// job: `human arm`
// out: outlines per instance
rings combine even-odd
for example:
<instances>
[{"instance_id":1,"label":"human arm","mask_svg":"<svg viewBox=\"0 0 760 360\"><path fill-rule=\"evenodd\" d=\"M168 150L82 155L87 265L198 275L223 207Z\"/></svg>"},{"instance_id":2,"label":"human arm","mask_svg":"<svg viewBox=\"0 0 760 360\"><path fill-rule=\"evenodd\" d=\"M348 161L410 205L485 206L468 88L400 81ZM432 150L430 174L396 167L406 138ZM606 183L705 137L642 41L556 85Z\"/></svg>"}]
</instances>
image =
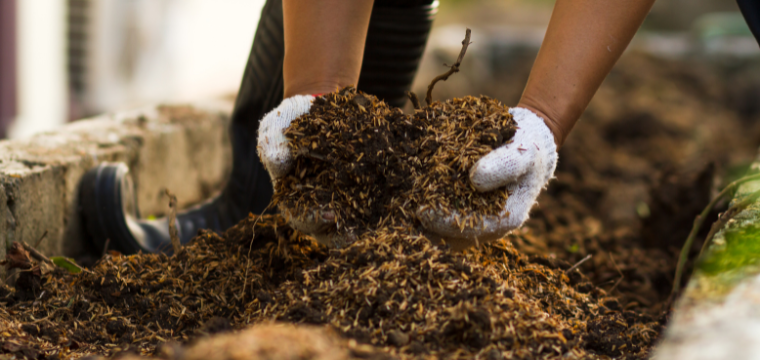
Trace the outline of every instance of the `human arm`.
<instances>
[{"instance_id":1,"label":"human arm","mask_svg":"<svg viewBox=\"0 0 760 360\"><path fill-rule=\"evenodd\" d=\"M283 67L284 97L288 98L295 95L319 94L333 92L339 87L357 84L359 77L369 21L374 0L283 0L284 32L285 55Z\"/></svg>"},{"instance_id":2,"label":"human arm","mask_svg":"<svg viewBox=\"0 0 760 360\"><path fill-rule=\"evenodd\" d=\"M649 12L655 0L557 0L544 40L531 72L522 96L517 106L531 110L544 119L547 125L554 135L556 144L560 147L599 87L629 43Z\"/></svg>"}]
</instances>

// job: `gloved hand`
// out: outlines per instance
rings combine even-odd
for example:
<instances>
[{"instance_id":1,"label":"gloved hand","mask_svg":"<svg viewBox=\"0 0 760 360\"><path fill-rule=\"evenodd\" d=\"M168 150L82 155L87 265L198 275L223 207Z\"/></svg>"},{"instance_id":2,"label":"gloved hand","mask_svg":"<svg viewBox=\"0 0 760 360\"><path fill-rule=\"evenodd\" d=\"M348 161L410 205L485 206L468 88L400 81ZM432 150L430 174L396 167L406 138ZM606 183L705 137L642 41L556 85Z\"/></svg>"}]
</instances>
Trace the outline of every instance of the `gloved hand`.
<instances>
[{"instance_id":1,"label":"gloved hand","mask_svg":"<svg viewBox=\"0 0 760 360\"><path fill-rule=\"evenodd\" d=\"M272 180L275 181L285 175L291 170L293 163L293 159L287 144L289 140L285 137L284 132L290 125L293 120L309 112L315 97L311 95L298 95L284 99L280 105L264 116L260 124L258 131L258 144L257 149L260 157Z\"/></svg>"},{"instance_id":2,"label":"gloved hand","mask_svg":"<svg viewBox=\"0 0 760 360\"><path fill-rule=\"evenodd\" d=\"M309 112L315 97L311 95L298 95L284 99L281 104L266 115L262 120L258 130L258 144L257 148L260 159L269 173L273 183L284 176L292 169L293 159L284 132L290 125L293 120ZM335 216L331 211L324 211L320 209L312 209L307 213L297 213L291 209L281 207L280 208L282 214L294 228L306 234L314 236L319 242L329 245L336 240L327 235L327 231L332 225L334 228Z\"/></svg>"},{"instance_id":3,"label":"gloved hand","mask_svg":"<svg viewBox=\"0 0 760 360\"><path fill-rule=\"evenodd\" d=\"M472 227L460 228L456 221L461 215L453 211L448 217L431 210L419 212L418 216L426 230L434 237L440 236L455 249L461 249L476 244L498 239L510 231L519 227L528 219L530 210L540 192L552 177L557 163L557 148L552 131L545 125L544 120L528 109L512 107L509 111L513 116L518 128L511 142L492 151L477 162L469 171L469 179L477 190L483 192L505 187L504 191L508 191L509 195L502 213L495 216L484 216L481 223L477 223Z\"/></svg>"}]
</instances>

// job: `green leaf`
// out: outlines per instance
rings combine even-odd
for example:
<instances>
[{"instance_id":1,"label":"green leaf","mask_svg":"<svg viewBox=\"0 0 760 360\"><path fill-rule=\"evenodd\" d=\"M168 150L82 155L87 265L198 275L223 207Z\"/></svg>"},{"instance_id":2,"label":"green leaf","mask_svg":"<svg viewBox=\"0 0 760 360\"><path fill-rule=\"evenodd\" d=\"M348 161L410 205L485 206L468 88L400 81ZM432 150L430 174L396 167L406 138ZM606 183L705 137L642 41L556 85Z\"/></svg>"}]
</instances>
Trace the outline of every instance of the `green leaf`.
<instances>
[{"instance_id":1,"label":"green leaf","mask_svg":"<svg viewBox=\"0 0 760 360\"><path fill-rule=\"evenodd\" d=\"M82 268L76 264L74 260L69 258L63 257L50 257L54 264L67 270L73 274L80 273L82 270Z\"/></svg>"}]
</instances>

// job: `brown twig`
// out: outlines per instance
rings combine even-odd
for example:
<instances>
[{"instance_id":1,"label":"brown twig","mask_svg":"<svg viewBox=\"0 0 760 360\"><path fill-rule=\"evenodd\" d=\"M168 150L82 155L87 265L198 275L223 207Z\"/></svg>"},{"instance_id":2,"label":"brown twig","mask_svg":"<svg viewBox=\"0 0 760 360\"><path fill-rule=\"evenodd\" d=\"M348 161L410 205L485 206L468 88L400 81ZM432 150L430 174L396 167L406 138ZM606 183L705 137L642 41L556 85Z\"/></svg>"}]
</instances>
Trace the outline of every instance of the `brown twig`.
<instances>
[{"instance_id":1,"label":"brown twig","mask_svg":"<svg viewBox=\"0 0 760 360\"><path fill-rule=\"evenodd\" d=\"M590 259L591 259L592 255L593 254L589 254L586 256L571 267L565 271L566 274L570 274L572 271L576 269L584 263Z\"/></svg>"},{"instance_id":2,"label":"brown twig","mask_svg":"<svg viewBox=\"0 0 760 360\"><path fill-rule=\"evenodd\" d=\"M760 195L760 191L758 191L726 210L724 213L720 214L718 220L713 223L710 230L705 238L697 258L701 258L717 232L724 226L738 213L743 210L757 199Z\"/></svg>"},{"instance_id":3,"label":"brown twig","mask_svg":"<svg viewBox=\"0 0 760 360\"><path fill-rule=\"evenodd\" d=\"M438 76L434 78L428 87L426 96L425 101L429 107L432 102L432 91L435 84L439 81L445 81L453 74L459 71L459 66L460 66L467 49L470 42L471 30L467 27L465 39L462 42L462 48L456 62L450 66L449 70L445 73Z\"/></svg>"},{"instance_id":4,"label":"brown twig","mask_svg":"<svg viewBox=\"0 0 760 360\"><path fill-rule=\"evenodd\" d=\"M756 174L738 179L725 187L703 210L695 219L694 224L680 252L679 258L676 270L673 286L668 304L672 304L679 290L684 268L688 258L688 253L694 241L702 226L704 221L712 210L716 203L725 196L735 190L740 185L749 181L760 180L760 174ZM756 196L753 193L750 197Z\"/></svg>"},{"instance_id":5,"label":"brown twig","mask_svg":"<svg viewBox=\"0 0 760 360\"><path fill-rule=\"evenodd\" d=\"M45 230L41 237L35 242L34 247L35 248L39 247L39 246L43 239L45 239L48 234L48 232L49 231Z\"/></svg>"},{"instance_id":6,"label":"brown twig","mask_svg":"<svg viewBox=\"0 0 760 360\"><path fill-rule=\"evenodd\" d=\"M24 249L25 250L30 254L30 256L36 260L52 265L54 265L53 261L33 247L29 245L25 242L24 241L20 241L20 243Z\"/></svg>"},{"instance_id":7,"label":"brown twig","mask_svg":"<svg viewBox=\"0 0 760 360\"><path fill-rule=\"evenodd\" d=\"M169 215L168 224L169 232L174 252L174 254L178 254L181 249L181 243L178 235L178 231L176 223L177 207L177 199L175 195L171 193L168 189L165 189L165 193L169 198L169 203L170 211Z\"/></svg>"},{"instance_id":8,"label":"brown twig","mask_svg":"<svg viewBox=\"0 0 760 360\"><path fill-rule=\"evenodd\" d=\"M419 101L419 99L415 93L411 91L407 91L406 93L410 100L415 110L417 110L421 109L421 105Z\"/></svg>"}]
</instances>

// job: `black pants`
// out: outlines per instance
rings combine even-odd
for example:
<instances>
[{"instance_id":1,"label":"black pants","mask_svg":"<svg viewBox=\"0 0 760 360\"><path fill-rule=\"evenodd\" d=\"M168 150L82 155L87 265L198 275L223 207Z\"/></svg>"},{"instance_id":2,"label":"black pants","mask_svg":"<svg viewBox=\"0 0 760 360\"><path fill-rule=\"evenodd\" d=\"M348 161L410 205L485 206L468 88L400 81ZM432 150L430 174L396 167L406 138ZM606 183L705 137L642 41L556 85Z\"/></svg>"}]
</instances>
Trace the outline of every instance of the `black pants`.
<instances>
[{"instance_id":1,"label":"black pants","mask_svg":"<svg viewBox=\"0 0 760 360\"><path fill-rule=\"evenodd\" d=\"M253 213L261 213L269 203L273 190L268 174L256 155L256 134L261 118L280 103L283 97L283 85L282 72L284 49L282 0L268 0L263 9L233 112L230 133L233 150L233 167L230 181L248 188L240 191L247 197L245 201L252 204ZM394 106L402 106L406 100L405 93L410 89L425 47L437 6L437 0L376 0L372 11L358 87L361 90L379 97Z\"/></svg>"},{"instance_id":2,"label":"black pants","mask_svg":"<svg viewBox=\"0 0 760 360\"><path fill-rule=\"evenodd\" d=\"M741 10L743 15L747 22L752 32L759 44L760 44L760 0L736 0Z\"/></svg>"}]
</instances>

